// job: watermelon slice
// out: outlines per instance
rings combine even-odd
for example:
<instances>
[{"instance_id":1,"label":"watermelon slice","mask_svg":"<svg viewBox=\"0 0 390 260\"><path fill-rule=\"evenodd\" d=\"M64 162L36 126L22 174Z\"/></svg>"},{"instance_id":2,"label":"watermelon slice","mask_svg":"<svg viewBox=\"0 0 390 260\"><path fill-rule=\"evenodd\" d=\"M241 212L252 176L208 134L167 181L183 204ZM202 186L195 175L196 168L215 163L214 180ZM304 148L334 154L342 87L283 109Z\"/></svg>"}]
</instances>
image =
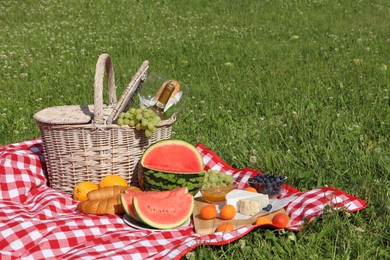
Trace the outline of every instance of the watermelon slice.
<instances>
[{"instance_id":1,"label":"watermelon slice","mask_svg":"<svg viewBox=\"0 0 390 260\"><path fill-rule=\"evenodd\" d=\"M121 197L121 203L125 211L125 213L134 219L138 221L141 221L135 213L132 201L134 196L138 193L140 193L139 191L133 190L126 190L125 192L121 193L120 199Z\"/></svg>"},{"instance_id":2,"label":"watermelon slice","mask_svg":"<svg viewBox=\"0 0 390 260\"><path fill-rule=\"evenodd\" d=\"M133 197L140 194L142 194L145 192L141 192L134 190L126 190L125 192L121 193L121 202L124 209L127 215L128 215L139 222L142 222L140 218L137 215L133 206ZM175 194L179 194L183 195L187 193L188 193L188 189L184 187L171 191L155 192L149 191L151 192L147 192L150 197L154 197L160 199L165 199Z\"/></svg>"},{"instance_id":3,"label":"watermelon slice","mask_svg":"<svg viewBox=\"0 0 390 260\"><path fill-rule=\"evenodd\" d=\"M156 143L149 147L144 153L141 159L142 166L147 168L164 172L175 173L198 173L203 171L204 166L203 159L199 151L192 145L184 141L180 140L165 140Z\"/></svg>"},{"instance_id":4,"label":"watermelon slice","mask_svg":"<svg viewBox=\"0 0 390 260\"><path fill-rule=\"evenodd\" d=\"M178 227L187 221L190 217L193 211L194 205L194 199L192 195L188 193L183 193L183 188L179 188L171 191L153 192L146 192L140 193L133 197L133 207L139 219L144 223L151 227L159 229L169 229Z\"/></svg>"}]
</instances>

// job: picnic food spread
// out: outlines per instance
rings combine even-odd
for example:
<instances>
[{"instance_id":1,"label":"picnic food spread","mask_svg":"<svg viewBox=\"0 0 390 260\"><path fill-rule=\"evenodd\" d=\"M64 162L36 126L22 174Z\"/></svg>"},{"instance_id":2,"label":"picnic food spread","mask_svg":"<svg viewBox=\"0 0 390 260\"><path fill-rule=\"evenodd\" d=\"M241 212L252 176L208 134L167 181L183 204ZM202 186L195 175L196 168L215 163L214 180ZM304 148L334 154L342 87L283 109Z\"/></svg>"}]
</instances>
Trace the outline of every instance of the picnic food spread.
<instances>
[{"instance_id":1,"label":"picnic food spread","mask_svg":"<svg viewBox=\"0 0 390 260\"><path fill-rule=\"evenodd\" d=\"M188 220L199 207L197 198L208 204L201 207L200 219L194 225L202 225L202 222L217 218L224 221L213 230L229 230L236 227L228 222L237 219L249 219L252 225L255 221L255 215L262 211L264 216L274 212L269 200L269 195L279 196L286 179L275 175L268 175L263 178L255 175L245 187L238 188L232 175L225 172L210 168L206 170L202 156L195 146L183 140L172 140L169 134L138 146L139 150L136 154L130 146L131 142L143 137L150 140L159 135L160 124L178 115L176 110L184 101L184 85L175 80L163 80L157 75L151 74L149 78L146 72L148 65L145 61L116 105L115 103L113 71L111 58L104 54L98 60L95 79L95 105L93 111L89 113L92 123L111 124L114 132L118 130L118 136L123 136L122 129L132 132L133 136L127 137L129 143L123 142L116 149L131 152L132 171L122 174L127 165L115 165L120 154L112 155L109 160L99 161L96 167L88 167L84 169L92 174L74 184L73 191L73 198L78 201L77 210L82 213L100 215L124 214L131 223L137 222L144 227L164 230L179 227ZM108 79L109 95L112 108L108 111L101 111L101 78L104 73L104 63ZM36 117L40 130L44 133L42 120L47 113L40 111ZM155 94L151 96L139 90L153 86ZM84 147L86 155L91 150L100 150L104 148ZM73 145L68 151L72 155L80 151ZM46 151L53 150L48 142L44 141ZM57 120L48 120L55 123L61 127L62 123ZM99 143L91 131L92 142ZM139 100L133 100L138 88ZM61 114L67 114L66 108L61 108ZM49 108L51 117L57 117ZM49 174L53 175L51 168L56 167L49 167ZM111 149L103 153L110 155ZM84 122L77 119L77 124ZM78 135L76 130L72 136ZM65 151L61 157L67 156ZM93 158L92 152L89 158ZM103 116L109 114L108 118ZM96 168L95 172L90 170Z\"/></svg>"},{"instance_id":2,"label":"picnic food spread","mask_svg":"<svg viewBox=\"0 0 390 260\"><path fill-rule=\"evenodd\" d=\"M140 160L146 171L156 171L148 168L160 169L157 174L145 177L145 173L140 172L142 188L134 186L126 186L127 182L119 176L110 174L102 178L98 189L93 189L86 194L87 200L80 201L77 208L81 213L102 215L107 214L122 214L133 223L142 223L141 229L145 227L163 230L179 227L188 220L194 212L194 207L199 200L194 199L194 194L189 193L189 189L196 193L195 197L205 203L199 210L200 218L196 225L203 226L202 222L218 218L222 221L209 232L227 231L235 228L233 223L228 222L237 218L247 220L246 224L260 225L264 224L279 228L284 228L288 226L289 218L284 212L280 212L273 218L267 218L268 222L262 222L255 215L262 211L266 211L266 215L273 213L268 194L261 194L247 188L243 189L233 188L233 177L224 172L210 169L201 173L193 173L203 168L203 161L199 161L199 153L193 145L181 140L165 140L156 143L147 149ZM229 188L221 192L216 190L220 188ZM147 183L152 183L156 185L145 185L145 178ZM169 180L168 184L165 180Z\"/></svg>"},{"instance_id":3,"label":"picnic food spread","mask_svg":"<svg viewBox=\"0 0 390 260\"><path fill-rule=\"evenodd\" d=\"M274 212L264 216L263 211L253 216L243 216L238 212L233 220L221 220L218 215L220 208L219 203L207 203L200 197L195 196L193 214L183 225L172 229L158 229L149 227L138 221L134 221L126 214L109 214L101 215L80 213L77 209L78 201L72 199L67 192L48 187L44 167L44 151L42 138L0 147L1 196L0 205L0 222L6 225L0 231L0 236L3 242L1 252L5 257L12 256L19 258L28 257L36 259L82 258L110 258L114 255L121 259L129 258L180 259L199 246L228 244L254 231L259 232L258 227L269 228L277 228L272 222L273 216L280 212L289 215L289 224L285 229L298 232L304 227L304 223L310 222L321 216L326 207L347 212L353 212L366 208L366 201L337 189L329 187L318 188L302 192L288 185L284 186L283 192L277 201L279 206L270 199ZM205 163L205 169L214 169L234 176L237 189L247 190L243 184L250 178L262 173L252 169L236 169L225 162L212 150L201 144L197 144L196 148L201 153ZM210 221L203 219L200 214L200 209L206 205L214 206L216 213L212 212ZM102 177L93 181L98 184ZM134 190L126 193L136 193Z\"/></svg>"},{"instance_id":4,"label":"picnic food spread","mask_svg":"<svg viewBox=\"0 0 390 260\"><path fill-rule=\"evenodd\" d=\"M86 182L90 187L85 199L80 199L77 208L81 213L98 215L111 214L122 214L133 223L140 223L144 227L163 230L179 227L188 220L194 214L194 208L200 198L204 204L199 211L200 218L198 225L203 225L202 221L209 221L217 218L223 221L208 232L217 232L222 229L226 231L235 228L232 222L238 215L240 219L249 219L250 224L256 224L258 218L253 216L262 211L266 211L266 215L273 213L268 194L261 194L247 187L241 189L235 188L233 177L225 172L209 169L207 171L203 169L204 165L199 152L193 145L181 140L164 140L151 145L144 153L140 161L144 169L140 174L140 187L130 186L122 177L112 174L105 175L95 187L93 182ZM279 222L271 223L274 227L285 228L288 224ZM80 189L80 185L86 185L85 181L75 186L75 191Z\"/></svg>"},{"instance_id":5,"label":"picnic food spread","mask_svg":"<svg viewBox=\"0 0 390 260\"><path fill-rule=\"evenodd\" d=\"M25 179L38 181L31 186L40 190L24 195L25 187L20 188L22 195L16 195L17 199L33 196L52 192L61 198L38 216L50 220L37 225L42 231L47 227L48 234L55 233L48 243L52 247L28 253L42 258L49 249L51 255L63 254L58 238L67 238L68 248L74 249L75 256L103 254L101 248L105 235L116 242L107 241L105 247L111 249L118 245L121 253L135 251L135 257L147 257L151 254L175 258L203 243L222 244L231 242L257 227L262 226L266 228L299 230L305 218L314 219L320 210L336 196L335 205L339 208L348 202L351 212L365 207L365 202L357 198L330 188L304 192L300 192L286 184L287 177L273 174L263 174L252 169L235 169L225 163L213 152L200 144L194 146L184 140L171 140L171 128L185 100L186 85L174 80L160 80L154 96L142 95L141 87L151 81L147 74L148 62L144 62L118 101L116 97L111 58L106 53L99 57L96 69L94 92L94 105L55 107L42 110L34 115L42 135L41 141L6 147L4 151L7 157L8 150L15 153L11 158L16 161L34 163L40 167L23 167L22 163L11 163L6 160L0 160L0 165L6 174L14 168L17 175L21 172L33 176L14 183L23 187ZM25 219L18 224L19 218L12 218L14 228L20 226L21 231L11 237L8 230L0 230L0 234L13 248L31 248L31 242L25 247L21 243L34 237L24 237L32 232L24 231L25 227L36 226ZM27 207L22 203L14 202L16 190L12 184L9 189L0 190L3 199L11 198L14 207ZM106 107L102 103L102 78L105 71L108 75L108 92L110 104ZM75 218L71 225L60 226L67 222L60 219L63 213ZM87 253L76 249L85 237ZM87 243L96 236L100 241L91 246ZM145 236L144 232L151 234L148 238L152 243L141 241ZM161 246L167 244L169 252L162 253ZM15 236L19 236L18 245L12 245ZM124 239L129 243L127 251L123 249ZM49 196L43 205L51 203L53 196ZM47 176L42 169L43 162L47 165ZM17 149L21 149L28 159L22 157ZM138 104L133 98L137 92L139 96ZM68 230L77 222L76 230ZM38 245L46 240L39 237ZM310 208L303 204L310 200ZM161 232L162 238L152 232ZM15 178L13 171L8 179ZM40 147L37 153L33 145ZM58 212L59 222L54 218ZM131 233L142 232L133 237ZM45 177L51 187L46 186ZM43 153L46 159L41 162ZM53 230L52 224L59 227Z\"/></svg>"}]
</instances>

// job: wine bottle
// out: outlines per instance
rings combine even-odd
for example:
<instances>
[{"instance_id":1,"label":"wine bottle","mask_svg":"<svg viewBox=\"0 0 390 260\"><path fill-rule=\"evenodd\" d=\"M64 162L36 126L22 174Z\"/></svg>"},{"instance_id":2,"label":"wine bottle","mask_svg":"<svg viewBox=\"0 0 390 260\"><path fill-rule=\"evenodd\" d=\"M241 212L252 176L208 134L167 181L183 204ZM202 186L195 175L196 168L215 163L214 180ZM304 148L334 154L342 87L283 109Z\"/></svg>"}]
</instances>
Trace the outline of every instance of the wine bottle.
<instances>
[{"instance_id":1,"label":"wine bottle","mask_svg":"<svg viewBox=\"0 0 390 260\"><path fill-rule=\"evenodd\" d=\"M168 82L165 86L158 99L156 103L151 108L157 116L159 116L163 121L165 118L164 109L174 90L175 90L175 86L170 82Z\"/></svg>"}]
</instances>

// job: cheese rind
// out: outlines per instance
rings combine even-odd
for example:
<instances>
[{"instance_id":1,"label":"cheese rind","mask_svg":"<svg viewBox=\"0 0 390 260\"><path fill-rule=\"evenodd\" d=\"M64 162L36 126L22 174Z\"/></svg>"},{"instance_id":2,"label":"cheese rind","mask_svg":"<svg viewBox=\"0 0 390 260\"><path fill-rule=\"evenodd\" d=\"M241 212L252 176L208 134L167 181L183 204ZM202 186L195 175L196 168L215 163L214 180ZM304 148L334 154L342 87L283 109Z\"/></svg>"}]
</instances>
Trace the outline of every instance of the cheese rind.
<instances>
[{"instance_id":1,"label":"cheese rind","mask_svg":"<svg viewBox=\"0 0 390 260\"><path fill-rule=\"evenodd\" d=\"M263 201L264 204L268 205L269 202L268 195L264 194L261 194L253 192L246 191L244 190L235 189L231 191L226 195L226 204L229 204L233 206L239 213L239 206L238 204L240 200L247 199L252 199L260 201ZM257 211L257 212L261 210L261 208Z\"/></svg>"},{"instance_id":2,"label":"cheese rind","mask_svg":"<svg viewBox=\"0 0 390 260\"><path fill-rule=\"evenodd\" d=\"M263 207L267 206L269 202L268 197L269 196L264 196L260 198L258 198L240 199L238 202L238 210L241 214L245 215L252 216L259 212Z\"/></svg>"}]
</instances>

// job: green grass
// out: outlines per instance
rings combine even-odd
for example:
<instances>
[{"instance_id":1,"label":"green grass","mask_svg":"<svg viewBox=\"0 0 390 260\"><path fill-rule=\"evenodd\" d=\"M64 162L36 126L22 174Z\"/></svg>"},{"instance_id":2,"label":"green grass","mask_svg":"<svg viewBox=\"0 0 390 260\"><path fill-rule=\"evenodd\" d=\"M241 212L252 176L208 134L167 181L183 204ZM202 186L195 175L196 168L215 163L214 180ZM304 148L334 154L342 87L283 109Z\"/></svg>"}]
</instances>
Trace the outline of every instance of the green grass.
<instances>
[{"instance_id":1,"label":"green grass","mask_svg":"<svg viewBox=\"0 0 390 260\"><path fill-rule=\"evenodd\" d=\"M390 31L388 21L390 2L385 0L365 1L348 0L342 1L321 0L313 1L276 0L270 1L194 1L190 4L180 1L82 1L78 0L14 1L3 0L0 4L0 145L40 137L33 118L34 113L48 106L92 103L94 70L98 55L107 51L113 58L119 96L144 59L149 59L151 70L189 84L191 89L187 104L174 127L174 138L205 144L235 168L250 167L265 171L289 175L289 184L301 190L311 189L329 185L365 199L369 203L365 211L349 214L328 214L299 233L256 230L235 242L221 247L200 247L186 256L192 259L384 259L390 257L389 247L390 227L389 207L390 167L389 157L390 109L389 93L390 75Z\"/></svg>"}]
</instances>

